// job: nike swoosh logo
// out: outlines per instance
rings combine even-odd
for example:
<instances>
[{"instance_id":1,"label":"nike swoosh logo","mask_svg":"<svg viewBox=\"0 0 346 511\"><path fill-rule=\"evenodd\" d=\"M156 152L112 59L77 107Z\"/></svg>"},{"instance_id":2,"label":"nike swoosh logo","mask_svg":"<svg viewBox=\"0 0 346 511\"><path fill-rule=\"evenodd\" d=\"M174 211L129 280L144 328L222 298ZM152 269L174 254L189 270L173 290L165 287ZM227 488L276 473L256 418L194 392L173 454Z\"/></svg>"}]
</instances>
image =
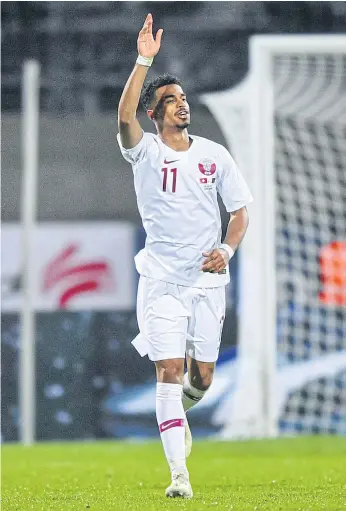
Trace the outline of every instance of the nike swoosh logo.
<instances>
[{"instance_id":1,"label":"nike swoosh logo","mask_svg":"<svg viewBox=\"0 0 346 511\"><path fill-rule=\"evenodd\" d=\"M177 161L179 161L179 159L170 161L167 161L165 158L164 163L165 164L169 164L173 163Z\"/></svg>"},{"instance_id":2,"label":"nike swoosh logo","mask_svg":"<svg viewBox=\"0 0 346 511\"><path fill-rule=\"evenodd\" d=\"M171 420L168 420L160 424L159 427L160 432L163 432L173 427L184 427L184 420L182 419L175 419Z\"/></svg>"},{"instance_id":3,"label":"nike swoosh logo","mask_svg":"<svg viewBox=\"0 0 346 511\"><path fill-rule=\"evenodd\" d=\"M165 431L167 429L171 428L175 426L179 426L180 425L180 421L175 421L173 422L172 422L166 425L162 425L161 430L161 431Z\"/></svg>"}]
</instances>

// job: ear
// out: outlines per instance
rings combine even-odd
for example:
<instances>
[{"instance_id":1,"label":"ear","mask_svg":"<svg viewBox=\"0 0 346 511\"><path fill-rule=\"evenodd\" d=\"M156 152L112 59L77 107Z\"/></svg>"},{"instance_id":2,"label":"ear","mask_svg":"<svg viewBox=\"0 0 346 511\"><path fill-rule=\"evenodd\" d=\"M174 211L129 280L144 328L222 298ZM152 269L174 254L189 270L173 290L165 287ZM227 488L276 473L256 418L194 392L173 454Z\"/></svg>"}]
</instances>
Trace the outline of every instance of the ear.
<instances>
[{"instance_id":1,"label":"ear","mask_svg":"<svg viewBox=\"0 0 346 511\"><path fill-rule=\"evenodd\" d=\"M154 110L150 109L148 110L147 111L147 116L148 116L150 120L154 121Z\"/></svg>"}]
</instances>

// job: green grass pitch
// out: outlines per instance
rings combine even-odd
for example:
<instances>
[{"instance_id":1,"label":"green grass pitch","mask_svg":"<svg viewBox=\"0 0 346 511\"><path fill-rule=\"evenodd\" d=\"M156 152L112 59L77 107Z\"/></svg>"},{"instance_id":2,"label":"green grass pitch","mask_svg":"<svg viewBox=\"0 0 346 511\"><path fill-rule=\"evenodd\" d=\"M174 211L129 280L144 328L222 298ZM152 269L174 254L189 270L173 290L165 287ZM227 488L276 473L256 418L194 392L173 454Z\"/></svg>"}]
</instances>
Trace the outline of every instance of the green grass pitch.
<instances>
[{"instance_id":1,"label":"green grass pitch","mask_svg":"<svg viewBox=\"0 0 346 511\"><path fill-rule=\"evenodd\" d=\"M2 511L9 511L66 511L81 510L100 511L163 511L168 510L185 511L214 510L233 511L252 510L263 511L298 510L302 511L319 510L346 510L346 439L333 437L300 437L300 438L238 442L223 442L199 441L194 443L192 454L188 461L191 481L195 495L192 500L168 499L164 496L164 491L170 480L161 445L157 442L138 444L123 442L66 443L42 444L26 448L19 445L5 445L2 449Z\"/></svg>"}]
</instances>

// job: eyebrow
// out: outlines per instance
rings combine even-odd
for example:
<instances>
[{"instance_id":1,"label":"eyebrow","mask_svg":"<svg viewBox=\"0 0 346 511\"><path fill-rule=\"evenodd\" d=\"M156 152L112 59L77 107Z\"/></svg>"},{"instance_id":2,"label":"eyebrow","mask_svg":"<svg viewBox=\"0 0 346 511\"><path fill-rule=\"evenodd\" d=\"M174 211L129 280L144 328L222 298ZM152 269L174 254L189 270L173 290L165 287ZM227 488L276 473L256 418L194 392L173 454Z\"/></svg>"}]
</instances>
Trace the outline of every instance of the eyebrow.
<instances>
[{"instance_id":1,"label":"eyebrow","mask_svg":"<svg viewBox=\"0 0 346 511\"><path fill-rule=\"evenodd\" d=\"M171 98L173 98L177 95L171 94L163 96L163 100L165 100ZM186 93L181 93L180 96L185 96L186 98Z\"/></svg>"}]
</instances>

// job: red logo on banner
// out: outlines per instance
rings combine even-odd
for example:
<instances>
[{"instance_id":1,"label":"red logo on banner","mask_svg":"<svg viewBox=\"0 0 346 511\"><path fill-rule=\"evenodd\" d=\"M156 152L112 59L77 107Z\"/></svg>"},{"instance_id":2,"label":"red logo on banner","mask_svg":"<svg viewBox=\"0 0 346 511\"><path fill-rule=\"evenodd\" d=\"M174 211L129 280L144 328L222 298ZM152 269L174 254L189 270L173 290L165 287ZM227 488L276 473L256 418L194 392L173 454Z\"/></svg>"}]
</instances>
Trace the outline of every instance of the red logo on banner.
<instances>
[{"instance_id":1,"label":"red logo on banner","mask_svg":"<svg viewBox=\"0 0 346 511\"><path fill-rule=\"evenodd\" d=\"M205 184L209 181L208 180L207 178L200 178L200 183Z\"/></svg>"},{"instance_id":2,"label":"red logo on banner","mask_svg":"<svg viewBox=\"0 0 346 511\"><path fill-rule=\"evenodd\" d=\"M63 284L63 289L59 297L59 308L66 308L72 299L81 294L107 290L113 285L111 269L108 262L100 261L89 261L77 264L73 263L74 256L78 253L79 248L76 244L71 244L55 257L47 266L44 272L43 281L43 291L48 291L59 284Z\"/></svg>"}]
</instances>

